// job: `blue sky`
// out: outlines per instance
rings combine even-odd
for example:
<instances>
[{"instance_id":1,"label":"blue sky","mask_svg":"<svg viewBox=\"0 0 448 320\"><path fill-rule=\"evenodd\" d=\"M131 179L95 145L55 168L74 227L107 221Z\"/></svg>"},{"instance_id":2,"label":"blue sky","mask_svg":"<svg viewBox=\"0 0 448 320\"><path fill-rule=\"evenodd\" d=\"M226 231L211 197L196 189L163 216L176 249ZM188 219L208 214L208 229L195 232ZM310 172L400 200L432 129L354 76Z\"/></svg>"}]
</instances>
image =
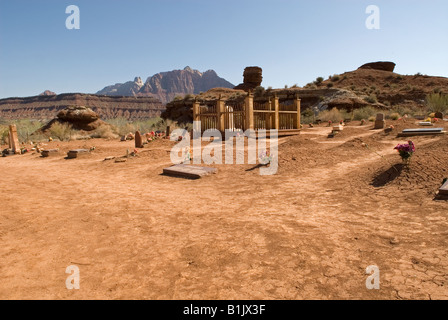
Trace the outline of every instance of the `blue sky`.
<instances>
[{"instance_id":1,"label":"blue sky","mask_svg":"<svg viewBox=\"0 0 448 320\"><path fill-rule=\"evenodd\" d=\"M420 73L448 77L448 0L326 0L241 0L237 1L193 0L91 0L87 1L43 0L0 0L0 98L36 95L48 89L57 93L74 92L94 93L107 85L133 80L136 75L145 81L147 77L159 72L190 67L203 71L213 69L222 77L235 84L242 82L242 73L246 66L259 66L263 68L263 86L280 87L297 84L302 86L320 76L324 77L353 70L366 62L377 61L393 61L397 63L396 72L404 74ZM368 5L377 5L380 10L380 30L369 30L364 26L368 15L365 11ZM80 10L80 30L68 30L65 26L68 5L77 5Z\"/></svg>"}]
</instances>

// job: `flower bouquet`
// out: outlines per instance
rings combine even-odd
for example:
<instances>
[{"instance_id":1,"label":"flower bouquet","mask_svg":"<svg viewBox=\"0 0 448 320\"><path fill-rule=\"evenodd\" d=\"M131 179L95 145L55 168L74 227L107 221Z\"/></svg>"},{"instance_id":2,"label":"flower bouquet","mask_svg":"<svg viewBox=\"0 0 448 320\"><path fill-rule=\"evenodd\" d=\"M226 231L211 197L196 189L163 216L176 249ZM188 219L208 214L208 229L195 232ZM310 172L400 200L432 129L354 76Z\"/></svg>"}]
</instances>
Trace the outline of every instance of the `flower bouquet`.
<instances>
[{"instance_id":1,"label":"flower bouquet","mask_svg":"<svg viewBox=\"0 0 448 320\"><path fill-rule=\"evenodd\" d=\"M413 142L412 141L408 141L408 144L399 144L393 149L398 150L400 157L401 157L404 164L409 164L410 161L412 156L415 151L415 146Z\"/></svg>"},{"instance_id":2,"label":"flower bouquet","mask_svg":"<svg viewBox=\"0 0 448 320\"><path fill-rule=\"evenodd\" d=\"M259 158L259 163L263 165L268 165L272 160L273 159L272 156L268 150L261 152Z\"/></svg>"}]
</instances>

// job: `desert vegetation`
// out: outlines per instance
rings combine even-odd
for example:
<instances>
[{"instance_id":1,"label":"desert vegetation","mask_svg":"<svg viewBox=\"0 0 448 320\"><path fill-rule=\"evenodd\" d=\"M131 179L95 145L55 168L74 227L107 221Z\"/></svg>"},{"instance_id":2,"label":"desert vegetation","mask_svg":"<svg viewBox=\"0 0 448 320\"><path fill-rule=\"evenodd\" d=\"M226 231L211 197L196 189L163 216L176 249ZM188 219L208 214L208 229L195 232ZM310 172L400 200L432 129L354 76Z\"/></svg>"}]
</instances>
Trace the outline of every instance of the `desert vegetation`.
<instances>
[{"instance_id":1,"label":"desert vegetation","mask_svg":"<svg viewBox=\"0 0 448 320\"><path fill-rule=\"evenodd\" d=\"M437 93L435 93L427 96L426 100L426 104L427 108L430 112L437 112L446 113L448 109L448 96L446 93L445 95Z\"/></svg>"}]
</instances>

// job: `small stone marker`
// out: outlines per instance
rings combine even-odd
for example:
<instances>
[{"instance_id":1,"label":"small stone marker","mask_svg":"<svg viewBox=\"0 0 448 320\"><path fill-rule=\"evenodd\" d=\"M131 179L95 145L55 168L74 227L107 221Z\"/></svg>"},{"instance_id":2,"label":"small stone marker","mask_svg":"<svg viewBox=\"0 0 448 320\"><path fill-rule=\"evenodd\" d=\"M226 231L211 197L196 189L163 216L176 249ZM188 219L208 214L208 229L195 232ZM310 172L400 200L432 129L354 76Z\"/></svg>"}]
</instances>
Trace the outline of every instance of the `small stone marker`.
<instances>
[{"instance_id":1,"label":"small stone marker","mask_svg":"<svg viewBox=\"0 0 448 320\"><path fill-rule=\"evenodd\" d=\"M181 164L175 165L168 168L163 169L163 174L171 176L187 178L192 179L198 179L206 175L214 174L217 172L217 168L202 167L190 165Z\"/></svg>"},{"instance_id":2,"label":"small stone marker","mask_svg":"<svg viewBox=\"0 0 448 320\"><path fill-rule=\"evenodd\" d=\"M343 128L345 128L341 125L336 125L338 126L333 126L333 132L336 132L343 131Z\"/></svg>"},{"instance_id":3,"label":"small stone marker","mask_svg":"<svg viewBox=\"0 0 448 320\"><path fill-rule=\"evenodd\" d=\"M19 154L21 153L20 146L17 133L17 129L16 125L10 125L9 128L9 148L12 149L13 153L15 154Z\"/></svg>"},{"instance_id":4,"label":"small stone marker","mask_svg":"<svg viewBox=\"0 0 448 320\"><path fill-rule=\"evenodd\" d=\"M45 150L42 150L41 152L41 156L44 157L49 157L53 155L58 155L59 153L59 149L49 149Z\"/></svg>"},{"instance_id":5,"label":"small stone marker","mask_svg":"<svg viewBox=\"0 0 448 320\"><path fill-rule=\"evenodd\" d=\"M435 118L441 119L445 118L444 117L443 113L439 112L436 112L435 114Z\"/></svg>"},{"instance_id":6,"label":"small stone marker","mask_svg":"<svg viewBox=\"0 0 448 320\"><path fill-rule=\"evenodd\" d=\"M444 195L448 195L448 180L446 181L445 182L439 190L439 194Z\"/></svg>"},{"instance_id":7,"label":"small stone marker","mask_svg":"<svg viewBox=\"0 0 448 320\"><path fill-rule=\"evenodd\" d=\"M385 115L382 113L378 113L376 117L374 129L384 129L386 125L385 119Z\"/></svg>"},{"instance_id":8,"label":"small stone marker","mask_svg":"<svg viewBox=\"0 0 448 320\"><path fill-rule=\"evenodd\" d=\"M428 121L425 121L417 123L421 126L433 126L434 124Z\"/></svg>"},{"instance_id":9,"label":"small stone marker","mask_svg":"<svg viewBox=\"0 0 448 320\"><path fill-rule=\"evenodd\" d=\"M142 148L144 147L143 142L142 136L141 135L139 131L136 131L135 136L135 148Z\"/></svg>"},{"instance_id":10,"label":"small stone marker","mask_svg":"<svg viewBox=\"0 0 448 320\"><path fill-rule=\"evenodd\" d=\"M81 156L88 155L90 154L90 150L88 149L74 149L76 150L71 150L67 153L67 157L68 159L72 159L79 158Z\"/></svg>"}]
</instances>

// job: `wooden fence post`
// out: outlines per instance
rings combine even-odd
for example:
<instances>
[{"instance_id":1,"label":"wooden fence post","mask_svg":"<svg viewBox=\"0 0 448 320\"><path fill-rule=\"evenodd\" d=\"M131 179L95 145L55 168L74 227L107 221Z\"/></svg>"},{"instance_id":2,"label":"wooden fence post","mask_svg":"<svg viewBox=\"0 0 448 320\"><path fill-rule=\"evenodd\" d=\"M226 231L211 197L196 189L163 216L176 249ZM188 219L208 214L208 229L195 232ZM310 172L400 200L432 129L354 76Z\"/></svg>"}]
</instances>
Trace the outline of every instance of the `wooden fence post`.
<instances>
[{"instance_id":1,"label":"wooden fence post","mask_svg":"<svg viewBox=\"0 0 448 320\"><path fill-rule=\"evenodd\" d=\"M272 120L271 113L271 102L269 99L269 101L265 103L266 108L265 109L270 112L266 112L265 114L266 130L270 130L272 127L271 118Z\"/></svg>"},{"instance_id":2,"label":"wooden fence post","mask_svg":"<svg viewBox=\"0 0 448 320\"><path fill-rule=\"evenodd\" d=\"M245 100L245 104L246 124L246 130L251 129L249 130L254 130L254 121L253 102L254 98L252 93L250 93L246 96Z\"/></svg>"},{"instance_id":3,"label":"wooden fence post","mask_svg":"<svg viewBox=\"0 0 448 320\"><path fill-rule=\"evenodd\" d=\"M280 128L279 110L279 100L278 96L275 95L273 101L275 114L274 119L274 129L279 130Z\"/></svg>"},{"instance_id":4,"label":"wooden fence post","mask_svg":"<svg viewBox=\"0 0 448 320\"><path fill-rule=\"evenodd\" d=\"M217 130L224 132L225 130L224 114L225 112L225 103L222 99L222 96L220 95L218 100L217 101L216 109L217 117Z\"/></svg>"},{"instance_id":5,"label":"wooden fence post","mask_svg":"<svg viewBox=\"0 0 448 320\"><path fill-rule=\"evenodd\" d=\"M297 115L296 122L297 120L297 125L295 129L300 129L301 113L301 99L296 94L296 100L295 98L294 103L297 111Z\"/></svg>"},{"instance_id":6,"label":"wooden fence post","mask_svg":"<svg viewBox=\"0 0 448 320\"><path fill-rule=\"evenodd\" d=\"M200 115L199 110L200 106L199 102L195 100L193 103L193 121L199 121L200 119Z\"/></svg>"}]
</instances>

